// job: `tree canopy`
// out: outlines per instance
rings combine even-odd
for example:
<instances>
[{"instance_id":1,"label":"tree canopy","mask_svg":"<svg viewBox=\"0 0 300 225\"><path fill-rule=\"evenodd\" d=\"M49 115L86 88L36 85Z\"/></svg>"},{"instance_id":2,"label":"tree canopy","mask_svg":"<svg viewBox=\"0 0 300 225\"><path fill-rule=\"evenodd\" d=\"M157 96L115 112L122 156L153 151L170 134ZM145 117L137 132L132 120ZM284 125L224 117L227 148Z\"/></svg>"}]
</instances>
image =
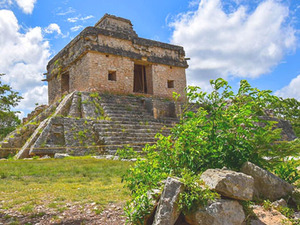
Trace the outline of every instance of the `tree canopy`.
<instances>
[{"instance_id":1,"label":"tree canopy","mask_svg":"<svg viewBox=\"0 0 300 225\"><path fill-rule=\"evenodd\" d=\"M17 111L13 111L12 108L16 106L22 98L19 94L18 92L13 91L11 87L9 85L5 84L2 83L1 78L4 74L0 74L0 140L1 140L8 134L15 129L16 126L20 124L20 121L17 115Z\"/></svg>"}]
</instances>

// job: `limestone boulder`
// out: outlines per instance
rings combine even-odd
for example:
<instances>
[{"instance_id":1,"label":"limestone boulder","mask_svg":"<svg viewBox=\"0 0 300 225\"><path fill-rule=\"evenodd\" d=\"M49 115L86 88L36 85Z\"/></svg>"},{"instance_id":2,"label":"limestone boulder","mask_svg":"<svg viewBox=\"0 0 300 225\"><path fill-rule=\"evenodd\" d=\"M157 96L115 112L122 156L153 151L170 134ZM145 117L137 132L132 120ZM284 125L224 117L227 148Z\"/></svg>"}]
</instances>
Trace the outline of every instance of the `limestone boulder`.
<instances>
[{"instance_id":1,"label":"limestone boulder","mask_svg":"<svg viewBox=\"0 0 300 225\"><path fill-rule=\"evenodd\" d=\"M293 186L278 177L272 173L259 167L254 164L250 162L247 162L242 165L241 172L242 172L253 177L254 179L254 196L258 198L271 199L269 200L274 201L283 197L289 195L293 192L294 188Z\"/></svg>"},{"instance_id":2,"label":"limestone boulder","mask_svg":"<svg viewBox=\"0 0 300 225\"><path fill-rule=\"evenodd\" d=\"M184 188L183 183L182 183L177 179L169 177L166 181L162 194L157 207L153 223L153 225L174 225L177 220L180 214L180 212L178 206L178 201L180 193L182 193Z\"/></svg>"},{"instance_id":3,"label":"limestone boulder","mask_svg":"<svg viewBox=\"0 0 300 225\"><path fill-rule=\"evenodd\" d=\"M257 219L250 221L250 224L253 225L280 225L284 224L288 225L292 225L292 224L286 217L276 210L274 209L265 210L262 206L254 206L253 211L257 218Z\"/></svg>"},{"instance_id":4,"label":"limestone boulder","mask_svg":"<svg viewBox=\"0 0 300 225\"><path fill-rule=\"evenodd\" d=\"M55 153L54 158L56 159L60 159L71 156L69 154L59 153Z\"/></svg>"},{"instance_id":5,"label":"limestone boulder","mask_svg":"<svg viewBox=\"0 0 300 225\"><path fill-rule=\"evenodd\" d=\"M271 204L274 208L283 207L287 207L288 206L286 201L284 199L280 199L276 201Z\"/></svg>"},{"instance_id":6,"label":"limestone boulder","mask_svg":"<svg viewBox=\"0 0 300 225\"><path fill-rule=\"evenodd\" d=\"M215 191L224 196L235 199L240 200L252 200L253 193L254 189L254 180L252 177L242 173L223 169L208 169L200 177L210 189Z\"/></svg>"},{"instance_id":7,"label":"limestone boulder","mask_svg":"<svg viewBox=\"0 0 300 225\"><path fill-rule=\"evenodd\" d=\"M200 207L196 212L186 215L185 218L186 222L190 224L191 225L241 225L245 219L245 214L242 207L237 200L218 199L212 203L205 207Z\"/></svg>"}]
</instances>

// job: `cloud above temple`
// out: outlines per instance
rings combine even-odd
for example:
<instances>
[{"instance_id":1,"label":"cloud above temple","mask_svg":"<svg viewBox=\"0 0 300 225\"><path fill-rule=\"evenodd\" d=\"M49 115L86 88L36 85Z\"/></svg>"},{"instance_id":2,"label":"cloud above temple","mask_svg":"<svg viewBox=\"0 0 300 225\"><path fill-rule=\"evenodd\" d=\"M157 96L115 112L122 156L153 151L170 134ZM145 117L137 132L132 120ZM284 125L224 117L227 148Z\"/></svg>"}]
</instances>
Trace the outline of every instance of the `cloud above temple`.
<instances>
[{"instance_id":1,"label":"cloud above temple","mask_svg":"<svg viewBox=\"0 0 300 225\"><path fill-rule=\"evenodd\" d=\"M288 22L290 15L289 8L284 4L274 0L267 0L262 2L253 10L249 10L246 6L242 5L226 11L220 0L202 0L199 4L197 10L179 14L176 18L170 25L174 30L171 39L172 43L184 46L188 57L192 58L189 62L190 67L187 73L189 85L200 85L206 89L208 88L209 80L219 77L228 78L228 77L251 78L256 78L264 74L271 72L273 68L277 66L288 52L293 51L296 47L296 42L295 29Z\"/></svg>"},{"instance_id":2,"label":"cloud above temple","mask_svg":"<svg viewBox=\"0 0 300 225\"><path fill-rule=\"evenodd\" d=\"M275 95L285 98L294 98L300 101L300 76L299 74L296 78L292 79L292 81L286 86L279 90L275 92Z\"/></svg>"},{"instance_id":3,"label":"cloud above temple","mask_svg":"<svg viewBox=\"0 0 300 225\"><path fill-rule=\"evenodd\" d=\"M9 7L14 3L16 3L21 9L25 14L32 14L35 4L37 0L18 0L12 1L14 0L0 0L0 7Z\"/></svg>"},{"instance_id":4,"label":"cloud above temple","mask_svg":"<svg viewBox=\"0 0 300 225\"><path fill-rule=\"evenodd\" d=\"M19 91L24 98L17 109L22 110L29 110L33 108L35 103L47 103L47 95L45 92L45 88L42 81L46 66L50 56L50 51L49 42L44 39L41 27L28 28L24 33L20 31L21 28L13 12L9 10L0 10L0 31L1 35L0 40L0 47L1 51L0 58L0 73L5 73L6 75L2 77L3 82L11 85L13 89ZM34 89L36 93L32 93ZM45 93L42 96L41 93ZM23 104L24 108L21 108Z\"/></svg>"}]
</instances>

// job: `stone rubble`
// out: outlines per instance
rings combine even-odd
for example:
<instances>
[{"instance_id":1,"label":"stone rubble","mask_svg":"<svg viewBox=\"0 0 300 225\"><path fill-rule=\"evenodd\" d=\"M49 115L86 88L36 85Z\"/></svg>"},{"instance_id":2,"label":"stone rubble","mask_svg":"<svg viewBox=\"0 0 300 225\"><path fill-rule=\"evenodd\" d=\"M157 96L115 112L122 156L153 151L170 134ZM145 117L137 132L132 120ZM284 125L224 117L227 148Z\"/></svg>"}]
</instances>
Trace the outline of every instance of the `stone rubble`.
<instances>
[{"instance_id":1,"label":"stone rubble","mask_svg":"<svg viewBox=\"0 0 300 225\"><path fill-rule=\"evenodd\" d=\"M156 212L154 219L153 225L164 225L175 224L175 223L178 218L180 214L177 203L179 198L180 193L184 192L183 191L183 184L177 179L169 177L166 181L159 203L157 207Z\"/></svg>"},{"instance_id":2,"label":"stone rubble","mask_svg":"<svg viewBox=\"0 0 300 225\"><path fill-rule=\"evenodd\" d=\"M204 181L207 186L211 189L221 194L226 197L239 200L252 200L254 183L254 179L250 176L241 173L228 170L218 169L208 169L201 175L200 179Z\"/></svg>"},{"instance_id":3,"label":"stone rubble","mask_svg":"<svg viewBox=\"0 0 300 225\"><path fill-rule=\"evenodd\" d=\"M69 154L61 153L55 153L54 158L57 159L62 159L66 157L67 157L71 156Z\"/></svg>"},{"instance_id":4,"label":"stone rubble","mask_svg":"<svg viewBox=\"0 0 300 225\"><path fill-rule=\"evenodd\" d=\"M237 172L226 169L208 169L200 177L209 189L213 190L220 194L220 198L209 202L207 206L201 206L193 212L184 215L178 209L178 199L184 188L184 184L180 182L178 178L168 178L160 183L164 184L164 188L156 209L151 218L147 217L145 224L160 225L243 225L247 224L256 225L279 225L284 224L291 225L292 223L277 210L288 206L287 202L282 198L277 200L274 196L288 196L288 199L291 199L292 185L288 185L278 177L249 162L243 165L243 171L247 171L248 175L241 172ZM262 190L258 189L260 196L264 199L271 197L274 202L270 204L270 209L266 209L260 205L251 206L255 217L245 214L242 204L245 199L247 201L252 200L252 195L257 187L254 183L261 179L266 179L264 184L267 189L271 188L269 182L277 189L263 197ZM295 211L294 220L299 219L299 212ZM158 202L157 198L152 201ZM148 222L153 220L153 224ZM253 177L248 174L253 174Z\"/></svg>"},{"instance_id":5,"label":"stone rubble","mask_svg":"<svg viewBox=\"0 0 300 225\"><path fill-rule=\"evenodd\" d=\"M293 192L294 188L293 186L278 177L270 172L261 168L250 162L247 162L242 166L241 171L242 172L253 177L254 179L254 196L257 198L261 198L268 199L272 201L274 201L284 197L291 194Z\"/></svg>"},{"instance_id":6,"label":"stone rubble","mask_svg":"<svg viewBox=\"0 0 300 225\"><path fill-rule=\"evenodd\" d=\"M245 214L244 213L243 208L238 201L225 199L218 199L204 208L200 208L194 213L185 216L186 222L187 222L192 225L224 225L222 224L240 225L242 224L245 218Z\"/></svg>"}]
</instances>

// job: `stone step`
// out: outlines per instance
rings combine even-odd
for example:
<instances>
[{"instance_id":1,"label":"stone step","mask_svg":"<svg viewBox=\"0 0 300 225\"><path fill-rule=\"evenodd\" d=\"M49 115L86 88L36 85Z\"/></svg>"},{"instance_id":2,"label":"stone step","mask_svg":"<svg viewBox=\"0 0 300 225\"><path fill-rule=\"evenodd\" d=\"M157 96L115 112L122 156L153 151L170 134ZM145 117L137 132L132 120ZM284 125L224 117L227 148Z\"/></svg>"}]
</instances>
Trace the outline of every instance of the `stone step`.
<instances>
[{"instance_id":1,"label":"stone step","mask_svg":"<svg viewBox=\"0 0 300 225\"><path fill-rule=\"evenodd\" d=\"M173 121L166 120L160 121L162 120L158 120L151 118L153 119L148 119L144 117L140 116L142 117L130 117L114 116L109 116L112 121L113 119L113 121L122 123L125 122L132 122L130 123L137 122L143 122L147 124L150 124L151 122L156 123L163 123L161 122L168 124L168 123L172 123Z\"/></svg>"},{"instance_id":2,"label":"stone step","mask_svg":"<svg viewBox=\"0 0 300 225\"><path fill-rule=\"evenodd\" d=\"M129 117L147 117L145 118L153 119L153 115L152 117L150 114L138 112L139 111L133 111L131 112L125 111L119 110L121 111L104 111L106 115L110 116L114 116Z\"/></svg>"},{"instance_id":3,"label":"stone step","mask_svg":"<svg viewBox=\"0 0 300 225\"><path fill-rule=\"evenodd\" d=\"M154 135L157 133L161 133L166 134L170 133L170 130L166 129L99 129L95 130L100 134L111 135L120 135L124 134L125 135L129 134L140 135L146 135L144 134L150 135Z\"/></svg>"},{"instance_id":4,"label":"stone step","mask_svg":"<svg viewBox=\"0 0 300 225\"><path fill-rule=\"evenodd\" d=\"M109 100L101 98L103 99L100 100L101 104L114 105L134 105L132 106L137 105L142 105L142 104L141 100L134 100L136 99L129 100L121 99Z\"/></svg>"},{"instance_id":5,"label":"stone step","mask_svg":"<svg viewBox=\"0 0 300 225\"><path fill-rule=\"evenodd\" d=\"M107 145L111 145L118 144L122 145L127 144L146 143L150 142L151 143L156 141L157 140L153 137L154 138L143 138L142 140L139 138L125 138L109 137L105 137L104 140L104 144Z\"/></svg>"},{"instance_id":6,"label":"stone step","mask_svg":"<svg viewBox=\"0 0 300 225\"><path fill-rule=\"evenodd\" d=\"M138 110L134 110L130 111L122 109L104 109L105 114L114 114L112 115L116 114L125 115L123 114L130 115L147 115L150 119L150 117L154 118L151 115L146 112L145 112Z\"/></svg>"},{"instance_id":7,"label":"stone step","mask_svg":"<svg viewBox=\"0 0 300 225\"><path fill-rule=\"evenodd\" d=\"M104 133L99 133L99 136L102 137L103 140L106 140L106 138L118 139L135 139L135 138L140 140L144 140L146 138L153 138L155 137L157 133L147 133L149 134L141 133L129 133L111 132L102 132ZM162 135L167 135L166 133ZM111 136L112 135L114 136Z\"/></svg>"},{"instance_id":8,"label":"stone step","mask_svg":"<svg viewBox=\"0 0 300 225\"><path fill-rule=\"evenodd\" d=\"M170 129L162 129L158 128L152 129L134 129L110 128L99 128L95 129L94 127L94 131L100 134L104 134L109 132L122 133L128 133L132 134L137 133L145 134L150 133L161 133L166 134L170 133Z\"/></svg>"},{"instance_id":9,"label":"stone step","mask_svg":"<svg viewBox=\"0 0 300 225\"><path fill-rule=\"evenodd\" d=\"M139 144L144 145L147 143L151 143L153 144L157 141L153 140L142 140L138 139L140 140L129 140L125 141L124 139L121 143L119 140L115 141L113 140L109 140L104 142L105 145L114 146L114 147L117 146L135 145ZM109 146L105 146L106 149Z\"/></svg>"},{"instance_id":10,"label":"stone step","mask_svg":"<svg viewBox=\"0 0 300 225\"><path fill-rule=\"evenodd\" d=\"M96 124L93 126L114 127L121 127L119 126L128 127L136 127L147 126L148 129L148 126L159 127L164 127L162 126L170 127L169 124L165 124L161 123L154 121L156 122L148 121L128 121L117 120L113 121L98 121L96 126Z\"/></svg>"}]
</instances>

